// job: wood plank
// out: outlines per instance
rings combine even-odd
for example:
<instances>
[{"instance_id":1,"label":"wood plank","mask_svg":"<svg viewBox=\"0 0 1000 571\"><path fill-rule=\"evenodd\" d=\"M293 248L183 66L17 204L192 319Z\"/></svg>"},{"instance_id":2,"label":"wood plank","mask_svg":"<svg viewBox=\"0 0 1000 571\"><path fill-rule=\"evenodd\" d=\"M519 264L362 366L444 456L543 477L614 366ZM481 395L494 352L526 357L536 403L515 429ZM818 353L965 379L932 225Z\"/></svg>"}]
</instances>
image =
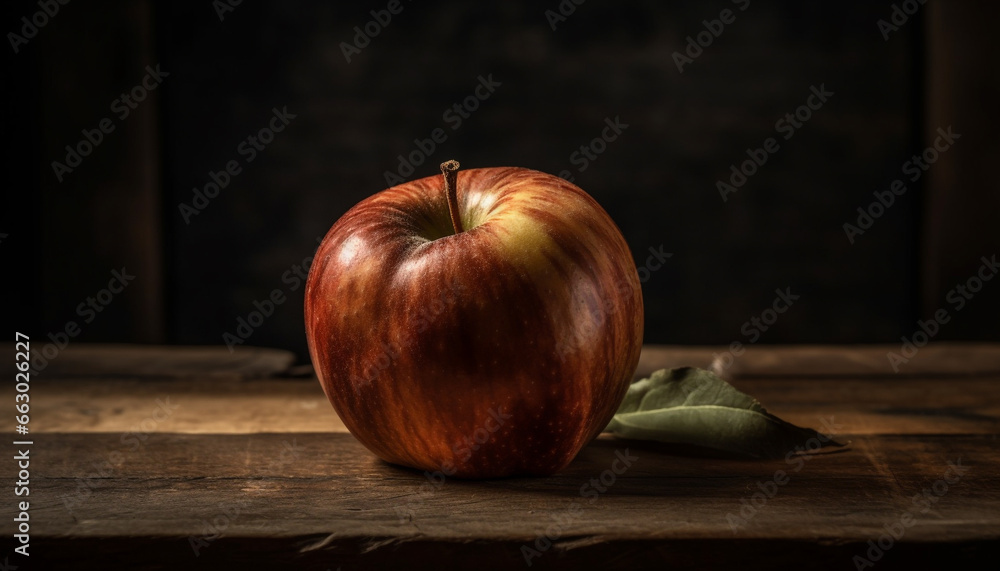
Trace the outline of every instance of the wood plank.
<instances>
[{"instance_id":1,"label":"wood plank","mask_svg":"<svg viewBox=\"0 0 1000 571\"><path fill-rule=\"evenodd\" d=\"M68 162L66 145L77 148L84 128L93 129L106 118L112 126L83 158L81 164L57 177L50 169L38 170L35 182L42 199L36 220L38 242L30 284L40 292L36 318L17 323L22 327L37 327L35 334L63 332L68 321L76 320L89 339L128 339L140 342L162 342L167 338L168 268L173 250L164 231L168 200L163 193L162 143L163 89L155 88L132 102L124 119L114 100L143 82L147 68L163 63L154 31L154 3L149 0L112 0L103 11L81 11L69 17L50 18L61 22L58 33L51 33L32 47L38 51L37 96L39 109L32 130L37 153L33 160ZM124 293L89 319L76 311L79 305L108 285L111 271L124 269L133 277ZM36 88L36 81L10 80L26 90ZM169 87L174 78L163 75L163 82Z\"/></svg>"},{"instance_id":2,"label":"wood plank","mask_svg":"<svg viewBox=\"0 0 1000 571\"><path fill-rule=\"evenodd\" d=\"M67 432L125 432L137 427L159 432L198 433L306 432L347 432L345 427L326 398L317 379L282 379L236 380L210 379L182 380L81 378L70 382L38 383L32 386L32 433ZM149 420L160 407L163 402L171 412L167 417L161 412L156 415L162 421L153 423ZM3 390L13 400L13 386Z\"/></svg>"},{"instance_id":3,"label":"wood plank","mask_svg":"<svg viewBox=\"0 0 1000 571\"><path fill-rule=\"evenodd\" d=\"M240 347L231 353L226 347L210 346L176 346L72 343L58 353L55 358L45 360L45 367L35 373L46 380L86 377L170 378L184 379L197 378L203 379L228 378L250 379L288 374L295 359L294 354L284 350L256 347ZM35 340L32 349L32 356L44 356L43 349L46 340ZM10 361L14 360L12 343Z\"/></svg>"},{"instance_id":4,"label":"wood plank","mask_svg":"<svg viewBox=\"0 0 1000 571\"><path fill-rule=\"evenodd\" d=\"M924 347L896 373L892 369L886 355L889 351L900 352L900 345L814 346L747 346L741 354L734 357L725 374L736 377L798 377L1000 375L1000 344L939 342ZM292 368L295 356L287 351L256 347L241 347L232 353L225 347L160 346L75 343L70 345L49 362L40 375L48 380L85 377L123 377L176 378L223 377L255 378L308 373L308 367ZM717 354L724 359L723 364L730 363L728 347L644 345L636 376L645 376L658 369L682 366L709 367ZM33 351L41 351L45 343L36 341ZM13 362L13 343L5 346Z\"/></svg>"},{"instance_id":5,"label":"wood plank","mask_svg":"<svg viewBox=\"0 0 1000 571\"><path fill-rule=\"evenodd\" d=\"M922 210L920 240L920 318L927 319L942 307L949 311L951 318L942 329L942 335L960 339L1000 340L1000 330L996 325L996 316L1000 315L1000 299L993 270L987 268L978 276L983 259L995 260L1000 251L1000 233L996 228L996 213L1000 211L1000 195L995 170L996 145L995 129L986 127L1000 122L1000 110L992 103L1000 86L1000 44L981 41L993 33L993 25L1000 17L1000 4L983 0L959 2L928 2L923 9L927 41L924 82L920 90L924 96L925 108L920 142L906 154L915 154L934 144L939 129L950 130L956 134L954 145L940 154L927 171L919 195L900 199L921 201ZM968 305L961 311L956 311L956 286L965 286ZM991 281L967 286L969 279L983 277Z\"/></svg>"},{"instance_id":6,"label":"wood plank","mask_svg":"<svg viewBox=\"0 0 1000 571\"><path fill-rule=\"evenodd\" d=\"M941 376L1000 375L1000 344L978 343L936 342L921 348L908 362L899 366L899 371L894 371L887 357L888 352L900 353L902 344L843 345L839 346L803 345L770 346L762 345L744 346L738 356L731 354L728 347L668 346L644 345L636 375L645 376L657 369L684 366L709 367L717 355L722 361L723 366L733 363L726 368L726 374L737 377L772 377L787 376L805 378L822 377L877 376Z\"/></svg>"},{"instance_id":7,"label":"wood plank","mask_svg":"<svg viewBox=\"0 0 1000 571\"><path fill-rule=\"evenodd\" d=\"M547 531L558 531L551 547L532 560L532 569L590 569L597 560L606 569L800 566L806 559L815 568L850 568L903 512L917 510L912 496L934 486L958 459L969 470L932 505L877 564L879 569L922 568L935 563L977 568L994 559L1000 540L1000 459L995 436L1000 432L1000 375L944 374L956 364L946 355L920 352L937 366L935 376L872 375L804 378L791 372L813 360L808 349L769 352L762 346L744 371L786 371L773 379L744 373L733 384L760 399L771 411L797 424L812 426L850 442L849 448L800 460L754 461L683 447L620 440L604 435L585 449L569 468L552 477L473 482L449 479L431 484L425 475L380 462L343 429L314 378L176 377L82 377L32 383L32 547L46 566L83 568L128 567L154 569L199 568L398 568L402 561L415 568L523 569L523 549ZM878 350L868 346L862 354L833 347L815 351L836 366L870 371ZM758 510L734 529L735 515L780 469L790 476ZM615 460L624 450L637 459L592 501L580 491L593 478L611 478ZM643 359L655 366L690 364L698 352L661 353L649 347ZM977 358L987 363L994 352L986 346ZM6 519L0 529L12 534L14 521Z\"/></svg>"},{"instance_id":8,"label":"wood plank","mask_svg":"<svg viewBox=\"0 0 1000 571\"><path fill-rule=\"evenodd\" d=\"M898 568L919 558L947 556L973 565L994 550L1000 537L1000 460L993 436L863 436L844 452L818 456L803 462L751 461L694 454L679 448L602 438L587 448L569 468L554 477L475 482L448 480L435 488L422 474L378 462L348 434L152 435L134 451L122 444L119 434L52 434L36 438L32 504L36 549L64 561L83 548L94 562L107 553L122 562L142 562L152 568L197 564L223 568L279 562L349 568L388 562L403 556L427 559L446 552L456 568L516 568L525 564L520 550L559 521L556 544L533 562L543 568L570 569L607 557L617 569L624 563L671 563L671 567L686 568L706 564L734 566L765 556L768 564L793 557L780 549L793 549L794 557L821 568L844 568L906 510L915 511L912 497L947 475L950 460L969 468L934 504L879 563L879 568ZM778 470L787 471L790 479L736 531L727 520ZM581 496L581 487L609 470L626 448L633 463L595 498ZM187 538L213 535L212 522L222 529L221 537L202 545L196 558ZM96 468L117 450L119 464L99 475Z\"/></svg>"},{"instance_id":9,"label":"wood plank","mask_svg":"<svg viewBox=\"0 0 1000 571\"><path fill-rule=\"evenodd\" d=\"M866 551L868 545L835 540L822 545L797 541L720 538L617 540L609 535L607 542L590 543L587 539L567 538L528 568L518 551L524 544L522 540L456 541L421 539L403 542L390 538L332 539L321 549L306 549L319 538L309 538L297 543L284 538L220 538L196 560L190 557L185 538L174 538L166 550L162 539L141 537L98 542L86 539L61 538L57 541L42 540L38 547L53 555L52 563L83 569L119 568L170 571L181 569L238 570L255 569L311 569L326 571L357 569L413 570L472 569L484 571L533 569L577 571L591 569L633 571L637 569L799 569L836 570L853 569L851 558ZM899 543L877 563L877 569L908 571L930 569L992 570L996 559L996 540L974 540L943 543ZM86 560L75 554L87 552Z\"/></svg>"},{"instance_id":10,"label":"wood plank","mask_svg":"<svg viewBox=\"0 0 1000 571\"><path fill-rule=\"evenodd\" d=\"M35 383L32 387L32 432L124 432L138 428L160 432L199 433L304 432L347 432L315 378L240 380L75 379L71 382ZM1000 432L1000 402L996 395L1000 376L988 377L937 378L813 379L806 381L791 377L778 379L738 378L731 381L738 388L758 398L770 411L796 424L817 427L823 418L833 418L849 434L992 434ZM160 422L153 424L148 420L159 407L157 400L177 407ZM5 386L1 393L12 402L14 386Z\"/></svg>"}]
</instances>

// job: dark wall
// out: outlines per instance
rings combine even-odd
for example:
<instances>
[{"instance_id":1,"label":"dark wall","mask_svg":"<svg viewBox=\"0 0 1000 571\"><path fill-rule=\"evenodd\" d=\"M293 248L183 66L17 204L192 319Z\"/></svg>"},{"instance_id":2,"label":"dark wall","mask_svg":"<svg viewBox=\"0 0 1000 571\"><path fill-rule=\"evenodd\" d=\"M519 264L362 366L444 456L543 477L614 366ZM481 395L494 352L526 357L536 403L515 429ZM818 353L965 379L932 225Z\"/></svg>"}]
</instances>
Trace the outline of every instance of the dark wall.
<instances>
[{"instance_id":1,"label":"dark wall","mask_svg":"<svg viewBox=\"0 0 1000 571\"><path fill-rule=\"evenodd\" d=\"M927 313L919 304L927 278L922 229L931 215L923 176L851 243L843 228L901 173L905 161L933 141L926 73L929 38L923 9L885 39L876 22L892 14L889 2L585 2L552 29L545 10L559 11L559 2L440 3L402 1L402 10L348 63L341 47L387 3L245 2L219 16L210 2L134 4L68 5L15 59L15 71L36 79L15 98L43 94L37 114L40 142L20 152L38 174L27 182L41 195L40 309L24 316L50 331L61 326L119 258L145 269L134 283L156 284L121 294L142 300L110 305L85 338L214 344L277 288L288 297L246 342L303 351L302 290L293 274L329 227L353 204L387 186L386 172L399 174L399 159L439 127L448 135L406 179L434 175L441 161L455 157L465 168L516 165L569 176L602 204L622 229L641 268L654 249L673 255L644 282L647 343L725 343L751 340L742 324L773 305L777 288L801 297L758 340L767 343L899 341ZM131 120L73 174L72 192L53 179L50 157L107 112L107 103L144 76L143 66L158 63L169 75L137 112L153 114L148 122ZM721 196L716 184L772 136L779 147L737 191ZM939 338L1000 339L991 314L969 310ZM709 45L679 72L674 55L727 8L736 16ZM617 118L628 127L585 167L575 152ZM775 122L808 102L813 88L832 93L791 136ZM294 116L252 160L244 141L269 124L276 108ZM481 77L500 84L459 124L446 111L474 94ZM193 188L204 189L232 160L240 167L216 197L196 204ZM118 245L136 219L155 231L132 249ZM987 253L974 238L950 254L971 264ZM96 223L76 219L97 203L107 210ZM1000 291L980 295L981 309L996 308ZM996 229L977 226L973 231L995 241ZM151 331L142 308L163 322ZM951 155L978 156L958 143ZM967 122L956 131L991 130ZM95 67L109 73L80 74Z\"/></svg>"}]
</instances>

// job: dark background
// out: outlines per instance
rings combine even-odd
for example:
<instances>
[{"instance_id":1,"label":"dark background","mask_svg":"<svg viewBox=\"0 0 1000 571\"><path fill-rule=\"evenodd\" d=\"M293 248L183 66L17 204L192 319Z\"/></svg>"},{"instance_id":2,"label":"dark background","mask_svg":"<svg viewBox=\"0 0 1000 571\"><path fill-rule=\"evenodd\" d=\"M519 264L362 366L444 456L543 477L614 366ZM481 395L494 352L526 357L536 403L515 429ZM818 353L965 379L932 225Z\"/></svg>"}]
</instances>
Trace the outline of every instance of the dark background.
<instances>
[{"instance_id":1,"label":"dark background","mask_svg":"<svg viewBox=\"0 0 1000 571\"><path fill-rule=\"evenodd\" d=\"M341 50L387 1L365 3L244 2L222 16L210 2L70 2L15 53L5 44L5 201L0 243L10 324L41 338L78 320L81 340L215 344L276 287L289 297L253 334L247 344L290 348L305 358L301 292L282 276L314 251L317 239L353 204L387 186L385 176L437 127L448 135L409 179L437 174L439 162L455 157L465 168L517 165L557 174L566 171L612 215L642 267L652 246L674 255L644 283L647 343L716 344L750 340L740 331L744 322L771 306L778 287L802 296L758 341L762 343L897 343L947 302L946 293L975 274L982 257L1000 253L997 129L1000 53L992 28L1000 10L989 2L931 0L885 39L876 22L893 16L891 2L752 1L744 12L733 2L585 2L552 29L544 11L559 11L559 2L448 3L402 1L403 9L348 64ZM901 173L902 164L933 142L936 129L951 126L962 138L851 245L843 228ZM715 183L775 132L775 121L805 103L812 85L835 94L789 139L741 189L723 202ZM988 284L934 338L1000 340L1000 280ZM117 127L59 183L50 165L107 116ZM178 208L232 159L244 170L187 225ZM680 73L672 55L728 7L737 18ZM137 278L88 324L75 308L107 284L111 270L124 267ZM616 116L629 127L582 173L569 157ZM170 75L123 121L109 107L157 64ZM283 107L296 116L250 164L236 149ZM442 115L474 92L479 75L502 83L456 130ZM4 5L3 31L16 33L40 7L31 1Z\"/></svg>"}]
</instances>

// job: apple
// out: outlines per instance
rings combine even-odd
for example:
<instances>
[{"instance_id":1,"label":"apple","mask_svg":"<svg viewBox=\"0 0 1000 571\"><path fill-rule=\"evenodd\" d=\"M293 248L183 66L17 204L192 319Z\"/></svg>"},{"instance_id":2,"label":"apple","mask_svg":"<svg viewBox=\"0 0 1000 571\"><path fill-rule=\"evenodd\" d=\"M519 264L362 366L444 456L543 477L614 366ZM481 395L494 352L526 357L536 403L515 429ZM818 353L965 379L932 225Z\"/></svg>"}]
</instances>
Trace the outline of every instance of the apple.
<instances>
[{"instance_id":1,"label":"apple","mask_svg":"<svg viewBox=\"0 0 1000 571\"><path fill-rule=\"evenodd\" d=\"M638 362L643 330L643 305L638 273L625 240L607 213L587 193L562 178L521 167L483 168L458 172L457 161L444 162L441 174L391 187L358 203L337 221L320 244L308 277L305 299L305 322L311 357L324 391L351 434L386 462L466 478L485 478L519 475L548 475L565 467L610 421L626 392Z\"/></svg>"}]
</instances>

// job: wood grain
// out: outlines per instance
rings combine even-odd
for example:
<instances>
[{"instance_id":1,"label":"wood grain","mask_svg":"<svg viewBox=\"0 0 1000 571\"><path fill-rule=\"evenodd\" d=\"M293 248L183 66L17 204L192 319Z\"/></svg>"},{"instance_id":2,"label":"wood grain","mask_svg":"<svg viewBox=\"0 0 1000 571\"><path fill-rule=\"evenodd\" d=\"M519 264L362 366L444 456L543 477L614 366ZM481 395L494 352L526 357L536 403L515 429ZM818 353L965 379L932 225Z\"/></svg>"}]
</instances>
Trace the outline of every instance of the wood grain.
<instances>
[{"instance_id":1,"label":"wood grain","mask_svg":"<svg viewBox=\"0 0 1000 571\"><path fill-rule=\"evenodd\" d=\"M758 345L744 346L737 356L731 353L728 347L644 345L635 377L646 376L657 369L684 366L709 367L716 358L721 359L729 376L750 377L937 376L1000 375L1000 344L937 342L924 347L897 371L893 370L886 356L888 352L900 352L900 345L871 345L837 346L836 350L820 345L778 346ZM239 347L232 353L226 347L122 345L76 343L67 347L40 372L45 379L92 377L159 378L198 379L218 377L256 378L308 374L309 366L293 367L294 355L287 351L257 347ZM13 361L13 344L5 344L5 350Z\"/></svg>"},{"instance_id":2,"label":"wood grain","mask_svg":"<svg viewBox=\"0 0 1000 571\"><path fill-rule=\"evenodd\" d=\"M226 347L208 346L158 346L146 345L73 343L58 353L56 357L46 361L45 367L36 373L45 380L87 377L118 378L183 378L211 379L224 377L247 379L278 376L289 372L295 360L294 354L284 350L247 346L242 346L231 352ZM42 351L44 342L37 340L33 346L34 356ZM11 344L11 361L13 361L13 344Z\"/></svg>"},{"instance_id":3,"label":"wood grain","mask_svg":"<svg viewBox=\"0 0 1000 571\"><path fill-rule=\"evenodd\" d=\"M158 432L206 434L310 432L347 432L315 379L262 379L253 381L118 379L81 378L68 382L38 383L33 386L33 433L64 432L125 432L141 425ZM833 416L848 434L991 434L1000 431L1000 405L993 396L1000 381L1000 376L943 381L938 378L835 379L739 378L732 381L735 386L759 399L772 412L789 421L804 426L816 426L820 418ZM158 408L157 400L178 406L165 418L151 427L148 420ZM13 387L5 387L4 393L13 399ZM927 401L934 402L934 408L928 410Z\"/></svg>"},{"instance_id":4,"label":"wood grain","mask_svg":"<svg viewBox=\"0 0 1000 571\"><path fill-rule=\"evenodd\" d=\"M920 235L920 314L929 317L940 308L954 309L955 288L978 276L983 257L992 260L1000 253L1000 235L995 226L996 212L1000 211L1000 195L993 161L997 148L994 128L981 128L1000 122L1000 110L991 103L1000 87L1000 45L994 42L980 42L975 39L992 32L992 25L1000 16L1000 4L981 0L931 3L926 4L926 69L921 90L924 94L924 118L919 140L906 154L915 153L935 143L938 129L951 129L961 136L950 149L941 153L927 177L920 196L923 214ZM956 312L948 324L948 335L954 338L998 340L995 316L1000 315L1000 295L993 293L977 293L969 302L971 310ZM982 275L990 279L983 287L997 288L987 268ZM954 65L960 61L977 63L973 65Z\"/></svg>"},{"instance_id":5,"label":"wood grain","mask_svg":"<svg viewBox=\"0 0 1000 571\"><path fill-rule=\"evenodd\" d=\"M944 477L951 462L960 461L969 471L950 487L928 514L916 514L918 521L884 561L888 569L934 546L961 559L985 556L987 543L1000 540L1000 464L993 436L868 436L855 438L847 452L821 455L800 463L758 462L691 454L688 450L602 438L587 448L568 469L554 477L477 482L450 480L433 487L422 474L383 464L346 434L293 434L196 435L154 434L134 452L122 444L118 434L51 434L36 440L34 519L39 530L38 549L64 563L79 546L158 570L185 564L256 564L265 553L269 560L348 567L389 561L408 553L421 558L422 568L434 566L439 550L450 551L457 567L516 568L524 564L520 545L529 544L560 520L556 545L535 560L546 568L571 568L614 552L617 561L665 564L668 555L682 553L693 563L736 565L746 557L771 557L782 545L797 544L798 557L808 557L822 568L848 568L855 552L863 555L867 539L875 539L906 510L915 511L912 497ZM789 474L789 480L735 533L727 519L780 469ZM627 450L634 463L596 498L582 497L580 488L615 466L616 454ZM213 522L223 533L194 554L188 539L212 535ZM724 539L739 547L705 554L700 549ZM115 450L120 452L119 465L96 472ZM496 557L487 561L478 546Z\"/></svg>"},{"instance_id":6,"label":"wood grain","mask_svg":"<svg viewBox=\"0 0 1000 571\"><path fill-rule=\"evenodd\" d=\"M723 365L731 364L726 370L729 375L737 377L866 377L883 376L894 377L994 375L1000 374L1000 344L937 342L923 347L905 363L900 364L896 372L887 357L888 352L901 353L901 344L882 344L838 346L832 351L830 346L810 345L767 346L761 345L742 346L731 352L729 347L705 347L645 345L636 375L644 377L656 369L683 366L695 366L707 368L717 357Z\"/></svg>"}]
</instances>

